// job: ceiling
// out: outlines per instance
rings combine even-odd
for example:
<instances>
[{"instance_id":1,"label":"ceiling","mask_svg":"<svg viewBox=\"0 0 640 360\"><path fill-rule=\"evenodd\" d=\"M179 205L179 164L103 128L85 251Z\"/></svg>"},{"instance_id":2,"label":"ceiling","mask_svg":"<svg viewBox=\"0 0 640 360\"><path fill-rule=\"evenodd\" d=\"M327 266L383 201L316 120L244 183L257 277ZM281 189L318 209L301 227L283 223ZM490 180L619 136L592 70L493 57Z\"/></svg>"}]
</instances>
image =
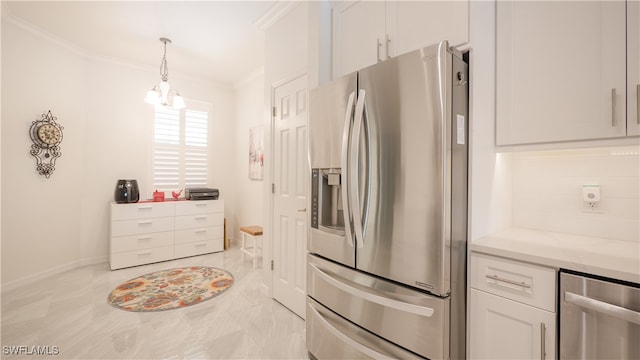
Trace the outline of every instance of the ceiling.
<instances>
[{"instance_id":1,"label":"ceiling","mask_svg":"<svg viewBox=\"0 0 640 360\"><path fill-rule=\"evenodd\" d=\"M170 80L173 73L232 84L244 79L262 66L264 57L264 18L283 2L273 1L63 1L3 1L2 15L39 30L89 55L107 58L149 68L159 68L163 52L163 45L158 39L165 36L173 41L167 47L167 56Z\"/></svg>"}]
</instances>

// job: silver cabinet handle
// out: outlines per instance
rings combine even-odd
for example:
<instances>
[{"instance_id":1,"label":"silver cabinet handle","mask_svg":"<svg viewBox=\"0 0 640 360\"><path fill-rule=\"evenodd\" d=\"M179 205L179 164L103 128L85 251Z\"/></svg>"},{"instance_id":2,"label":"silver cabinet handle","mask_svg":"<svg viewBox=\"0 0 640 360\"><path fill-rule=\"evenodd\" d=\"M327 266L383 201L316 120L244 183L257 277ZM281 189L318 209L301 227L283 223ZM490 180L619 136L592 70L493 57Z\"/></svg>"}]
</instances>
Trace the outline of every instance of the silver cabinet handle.
<instances>
[{"instance_id":1,"label":"silver cabinet handle","mask_svg":"<svg viewBox=\"0 0 640 360\"><path fill-rule=\"evenodd\" d=\"M541 360L545 360L546 358L546 345L545 343L546 329L545 325L542 321L540 324L541 348L541 350L540 348L541 354Z\"/></svg>"},{"instance_id":2,"label":"silver cabinet handle","mask_svg":"<svg viewBox=\"0 0 640 360\"><path fill-rule=\"evenodd\" d=\"M344 343L352 348L373 359L378 359L389 360L393 359L366 346L354 340L337 329L327 321L323 315L318 312L314 306L310 306L309 308L313 313L313 314L325 327L330 332Z\"/></svg>"},{"instance_id":3,"label":"silver cabinet handle","mask_svg":"<svg viewBox=\"0 0 640 360\"><path fill-rule=\"evenodd\" d=\"M564 292L564 301L571 304L605 314L635 324L640 325L640 312L639 312L615 305L569 292Z\"/></svg>"},{"instance_id":4,"label":"silver cabinet handle","mask_svg":"<svg viewBox=\"0 0 640 360\"><path fill-rule=\"evenodd\" d=\"M386 307L409 313L415 314L420 316L429 317L433 316L434 309L400 301L372 293L370 289L360 289L345 283L324 272L321 268L313 264L308 265L313 268L321 278L335 287L343 291L373 303Z\"/></svg>"},{"instance_id":5,"label":"silver cabinet handle","mask_svg":"<svg viewBox=\"0 0 640 360\"><path fill-rule=\"evenodd\" d=\"M353 247L354 245L351 232L351 225L352 221L350 209L348 187L346 183L350 176L348 171L349 157L349 142L352 118L354 109L353 109L355 98L355 92L351 92L348 99L344 123L342 145L342 179L345 179L341 187L342 189L343 212L345 227L345 236L348 242L349 246Z\"/></svg>"},{"instance_id":6,"label":"silver cabinet handle","mask_svg":"<svg viewBox=\"0 0 640 360\"><path fill-rule=\"evenodd\" d=\"M380 49L382 45L379 38L376 39L377 53L377 62L380 62L381 60L380 53Z\"/></svg>"},{"instance_id":7,"label":"silver cabinet handle","mask_svg":"<svg viewBox=\"0 0 640 360\"><path fill-rule=\"evenodd\" d=\"M616 126L616 90L617 89L613 88L611 90L611 126L614 127Z\"/></svg>"},{"instance_id":8,"label":"silver cabinet handle","mask_svg":"<svg viewBox=\"0 0 640 360\"><path fill-rule=\"evenodd\" d=\"M296 211L301 212L305 212L308 210L305 208L301 208L303 209L299 209Z\"/></svg>"},{"instance_id":9,"label":"silver cabinet handle","mask_svg":"<svg viewBox=\"0 0 640 360\"><path fill-rule=\"evenodd\" d=\"M636 87L636 104L637 110L636 108L637 124L639 124L640 126L640 85L639 83Z\"/></svg>"},{"instance_id":10,"label":"silver cabinet handle","mask_svg":"<svg viewBox=\"0 0 640 360\"><path fill-rule=\"evenodd\" d=\"M531 285L524 282L520 282L499 277L500 276L494 275L486 275L485 277L489 279L514 285L523 287L524 288L531 288Z\"/></svg>"},{"instance_id":11,"label":"silver cabinet handle","mask_svg":"<svg viewBox=\"0 0 640 360\"><path fill-rule=\"evenodd\" d=\"M387 59L391 58L389 48L391 40L388 34L386 36L386 57Z\"/></svg>"}]
</instances>

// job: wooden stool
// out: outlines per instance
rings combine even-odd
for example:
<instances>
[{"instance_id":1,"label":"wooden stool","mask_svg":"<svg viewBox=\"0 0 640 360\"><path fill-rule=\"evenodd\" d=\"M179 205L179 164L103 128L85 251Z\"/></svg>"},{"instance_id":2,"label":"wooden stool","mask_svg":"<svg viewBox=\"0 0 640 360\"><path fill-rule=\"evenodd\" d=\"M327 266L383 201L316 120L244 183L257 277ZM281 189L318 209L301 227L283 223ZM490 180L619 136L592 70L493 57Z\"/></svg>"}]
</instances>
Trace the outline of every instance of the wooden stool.
<instances>
[{"instance_id":1,"label":"wooden stool","mask_svg":"<svg viewBox=\"0 0 640 360\"><path fill-rule=\"evenodd\" d=\"M253 268L256 268L257 264L257 255L258 241L262 241L263 230L261 226L247 226L239 227L242 235L242 242L241 249L243 253L243 263L244 261L244 255L247 254L253 258ZM247 246L247 240L252 240L252 246ZM260 245L261 250L263 245Z\"/></svg>"}]
</instances>

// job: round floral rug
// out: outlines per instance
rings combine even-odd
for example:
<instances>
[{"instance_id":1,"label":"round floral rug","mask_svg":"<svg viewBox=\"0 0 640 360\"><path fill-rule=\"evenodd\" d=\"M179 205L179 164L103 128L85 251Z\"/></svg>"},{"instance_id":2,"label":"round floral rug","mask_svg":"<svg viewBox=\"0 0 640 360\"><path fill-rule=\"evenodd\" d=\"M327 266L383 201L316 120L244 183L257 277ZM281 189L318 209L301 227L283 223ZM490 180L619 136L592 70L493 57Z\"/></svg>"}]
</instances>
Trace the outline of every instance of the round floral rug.
<instances>
[{"instance_id":1,"label":"round floral rug","mask_svg":"<svg viewBox=\"0 0 640 360\"><path fill-rule=\"evenodd\" d=\"M109 294L107 301L112 306L126 311L139 312L145 312L162 311L190 306L210 299L222 293L232 286L234 281L233 276L227 271L211 267L196 266L192 267L177 268L150 273L130 280L120 285Z\"/></svg>"}]
</instances>

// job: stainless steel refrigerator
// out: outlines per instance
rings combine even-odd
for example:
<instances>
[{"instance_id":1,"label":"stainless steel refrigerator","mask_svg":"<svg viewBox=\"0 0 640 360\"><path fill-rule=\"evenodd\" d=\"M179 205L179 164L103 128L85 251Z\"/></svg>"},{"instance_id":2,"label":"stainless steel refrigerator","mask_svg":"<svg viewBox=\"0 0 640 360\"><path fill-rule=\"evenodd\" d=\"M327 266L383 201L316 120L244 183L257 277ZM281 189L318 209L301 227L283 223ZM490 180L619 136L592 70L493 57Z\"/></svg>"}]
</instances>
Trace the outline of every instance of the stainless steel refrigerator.
<instances>
[{"instance_id":1,"label":"stainless steel refrigerator","mask_svg":"<svg viewBox=\"0 0 640 360\"><path fill-rule=\"evenodd\" d=\"M378 63L310 91L309 132L310 136L309 155L311 168L310 227L308 240L306 332L309 354L318 359L394 358L465 359L465 352L468 123L468 66L462 55L444 42Z\"/></svg>"}]
</instances>

